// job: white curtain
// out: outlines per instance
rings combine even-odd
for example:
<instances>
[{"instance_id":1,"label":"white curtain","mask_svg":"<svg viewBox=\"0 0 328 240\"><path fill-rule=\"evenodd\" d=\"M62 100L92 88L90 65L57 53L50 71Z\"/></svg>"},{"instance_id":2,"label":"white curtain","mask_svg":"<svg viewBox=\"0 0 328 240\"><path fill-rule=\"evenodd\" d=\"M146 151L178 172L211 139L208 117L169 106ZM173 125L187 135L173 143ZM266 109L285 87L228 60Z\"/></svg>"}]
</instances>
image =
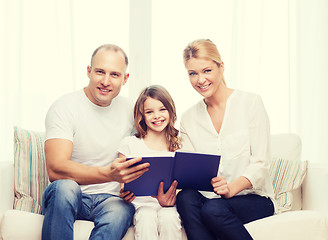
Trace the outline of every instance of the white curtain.
<instances>
[{"instance_id":1,"label":"white curtain","mask_svg":"<svg viewBox=\"0 0 328 240\"><path fill-rule=\"evenodd\" d=\"M288 132L299 134L303 142L303 159L328 165L328 68L324 66L328 61L328 1L324 0L246 0L236 0L230 1L216 0L199 1L195 0L181 1L168 0L153 2L152 73L152 82L161 84L167 87L173 96L180 114L201 97L188 84L188 78L182 62L182 51L187 44L193 40L200 38L209 38L217 44L225 65L225 78L229 87L236 88L261 94L269 115L273 134Z\"/></svg>"},{"instance_id":2,"label":"white curtain","mask_svg":"<svg viewBox=\"0 0 328 240\"><path fill-rule=\"evenodd\" d=\"M129 0L120 1L112 0L32 0L1 0L0 4L1 24L1 60L0 65L1 73L0 86L1 92L0 113L1 117L0 128L0 148L1 156L0 161L12 161L13 143L13 126L18 126L27 129L39 131L44 131L44 121L46 113L52 102L61 96L69 92L80 89L88 84L87 69L93 50L102 44L107 43L117 44L123 48L129 53ZM122 94L128 95L127 87Z\"/></svg>"},{"instance_id":3,"label":"white curtain","mask_svg":"<svg viewBox=\"0 0 328 240\"><path fill-rule=\"evenodd\" d=\"M271 122L272 133L291 132L301 135L303 143L303 159L328 164L328 104L327 89L328 71L325 65L328 61L328 0L235 0L231 1L219 0L170 0L162 1L140 0L111 1L105 0L0 0L0 13L4 21L1 25L0 98L0 150L2 154L1 162L12 158L12 129L14 125L33 130L43 131L45 114L51 103L60 96L73 90L79 89L87 84L86 67L89 62L92 51L101 44L109 42L117 44L125 49L130 57L130 86L124 87L123 94L134 99L138 94L140 89L150 84L161 84L169 90L175 100L178 110L178 116L201 97L191 88L182 61L182 50L191 41L198 38L210 38L217 44L225 64L225 75L228 86L260 94L264 100Z\"/></svg>"},{"instance_id":4,"label":"white curtain","mask_svg":"<svg viewBox=\"0 0 328 240\"><path fill-rule=\"evenodd\" d=\"M324 0L306 1L305 0L299 1L295 1L298 8L298 14L297 18L298 24L298 35L297 33L298 48L294 50L295 54L294 58L290 61L292 83L290 93L292 111L290 118L291 131L298 133L302 137L303 145L303 156L307 159L314 162L319 162L328 165L328 70L327 66L328 60L328 1Z\"/></svg>"}]
</instances>

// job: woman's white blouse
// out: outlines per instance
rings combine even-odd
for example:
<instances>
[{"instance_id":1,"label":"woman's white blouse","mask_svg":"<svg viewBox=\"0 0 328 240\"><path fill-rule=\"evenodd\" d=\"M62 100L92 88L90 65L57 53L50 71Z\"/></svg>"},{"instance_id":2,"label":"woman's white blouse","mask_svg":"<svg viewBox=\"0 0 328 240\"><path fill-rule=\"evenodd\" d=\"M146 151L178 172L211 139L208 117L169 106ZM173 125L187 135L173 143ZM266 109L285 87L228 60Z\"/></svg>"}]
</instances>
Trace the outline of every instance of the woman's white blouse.
<instances>
[{"instance_id":1,"label":"woman's white blouse","mask_svg":"<svg viewBox=\"0 0 328 240\"><path fill-rule=\"evenodd\" d=\"M182 150L221 155L221 159L219 169L217 174L224 177L228 183L241 176L245 177L252 183L252 188L244 190L237 195L253 193L264 196L269 196L273 201L273 191L268 172L270 157L270 128L267 114L260 96L250 93L234 90L227 101L223 122L219 134L215 129L207 111L207 107L203 100L199 102L184 113L181 119L181 124ZM215 193L202 193L208 197L218 197Z\"/></svg>"}]
</instances>

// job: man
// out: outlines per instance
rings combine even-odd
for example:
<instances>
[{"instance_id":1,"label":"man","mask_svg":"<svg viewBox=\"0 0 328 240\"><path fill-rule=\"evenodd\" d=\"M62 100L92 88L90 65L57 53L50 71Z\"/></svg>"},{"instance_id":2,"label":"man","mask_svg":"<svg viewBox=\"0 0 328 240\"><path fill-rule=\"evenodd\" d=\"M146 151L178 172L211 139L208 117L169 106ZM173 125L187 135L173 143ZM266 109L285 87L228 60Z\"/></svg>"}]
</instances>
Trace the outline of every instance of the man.
<instances>
[{"instance_id":1,"label":"man","mask_svg":"<svg viewBox=\"0 0 328 240\"><path fill-rule=\"evenodd\" d=\"M135 209L132 204L127 203L118 197L119 193L120 183L127 183L141 176L148 168L148 163L129 168L133 164L141 160L141 157L129 160L117 158L117 147L121 139L131 133L133 126L132 111L126 99L118 95L122 86L127 82L129 75L126 71L128 63L127 57L123 50L117 46L108 44L101 46L94 51L91 60L91 64L87 69L89 84L82 90L65 95L56 101L49 110L46 119L46 135L45 150L47 169L50 181L52 182L44 192L42 212L45 216L42 231L42 239L73 239L73 227L74 221L79 219L93 221L95 226L91 233L90 239L122 239L131 223Z\"/></svg>"}]
</instances>

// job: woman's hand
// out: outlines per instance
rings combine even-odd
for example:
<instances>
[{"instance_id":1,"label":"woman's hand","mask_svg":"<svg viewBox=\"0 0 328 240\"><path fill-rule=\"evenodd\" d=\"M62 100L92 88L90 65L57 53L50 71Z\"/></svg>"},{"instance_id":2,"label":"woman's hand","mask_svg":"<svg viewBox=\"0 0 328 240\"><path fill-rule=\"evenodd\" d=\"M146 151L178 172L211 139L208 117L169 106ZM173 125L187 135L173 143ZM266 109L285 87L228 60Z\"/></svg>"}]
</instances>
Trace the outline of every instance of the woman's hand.
<instances>
[{"instance_id":1,"label":"woman's hand","mask_svg":"<svg viewBox=\"0 0 328 240\"><path fill-rule=\"evenodd\" d=\"M222 197L226 198L230 198L230 190L228 184L225 179L225 178L221 176L217 176L217 177L212 178L211 183L213 187L215 193L222 196Z\"/></svg>"},{"instance_id":2,"label":"woman's hand","mask_svg":"<svg viewBox=\"0 0 328 240\"><path fill-rule=\"evenodd\" d=\"M124 184L121 184L121 187L119 195L123 200L129 203L131 203L135 198L135 196L133 192L128 191L124 191Z\"/></svg>"},{"instance_id":3,"label":"woman's hand","mask_svg":"<svg viewBox=\"0 0 328 240\"><path fill-rule=\"evenodd\" d=\"M212 179L211 182L212 185L215 193L222 196L224 198L230 198L234 196L243 190L251 188L252 186L251 182L245 177L241 176L236 179L232 181L228 184L225 179L225 178L221 176L217 176Z\"/></svg>"},{"instance_id":4,"label":"woman's hand","mask_svg":"<svg viewBox=\"0 0 328 240\"><path fill-rule=\"evenodd\" d=\"M176 180L174 180L167 192L164 194L163 188L164 184L162 181L159 185L157 199L159 203L162 207L167 207L174 206L174 205L176 201L176 190L178 183Z\"/></svg>"}]
</instances>

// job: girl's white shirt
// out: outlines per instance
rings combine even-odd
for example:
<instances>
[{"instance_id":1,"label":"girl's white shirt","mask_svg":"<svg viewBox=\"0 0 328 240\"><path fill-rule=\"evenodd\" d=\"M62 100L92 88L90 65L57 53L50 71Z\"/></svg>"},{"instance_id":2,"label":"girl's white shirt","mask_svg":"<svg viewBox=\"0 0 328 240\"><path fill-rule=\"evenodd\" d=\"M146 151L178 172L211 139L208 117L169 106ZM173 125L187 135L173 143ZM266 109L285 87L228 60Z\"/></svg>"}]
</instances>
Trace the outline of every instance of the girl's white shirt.
<instances>
[{"instance_id":1,"label":"girl's white shirt","mask_svg":"<svg viewBox=\"0 0 328 240\"><path fill-rule=\"evenodd\" d=\"M129 158L132 157L144 157L165 156L174 156L174 152L164 151L159 151L151 149L147 146L142 138L138 138L134 136L128 136L123 139L119 145L118 152L124 155ZM132 202L135 206L137 210L140 206L151 206L157 208L161 207L157 200L157 199L154 198L150 196L141 196L134 198L136 199Z\"/></svg>"},{"instance_id":2,"label":"girl's white shirt","mask_svg":"<svg viewBox=\"0 0 328 240\"><path fill-rule=\"evenodd\" d=\"M260 96L235 89L227 100L225 113L219 134L214 127L209 114L207 110L207 106L203 100L194 105L183 114L181 119L180 126L182 141L182 151L192 151L204 153L221 155L221 159L219 169L217 174L224 177L228 183L240 176L246 177L252 183L252 188L244 190L237 195L253 193L263 196L270 197L274 203L274 196L268 170L270 162L270 127L267 114ZM220 197L213 192L202 192L203 195L209 198Z\"/></svg>"}]
</instances>

